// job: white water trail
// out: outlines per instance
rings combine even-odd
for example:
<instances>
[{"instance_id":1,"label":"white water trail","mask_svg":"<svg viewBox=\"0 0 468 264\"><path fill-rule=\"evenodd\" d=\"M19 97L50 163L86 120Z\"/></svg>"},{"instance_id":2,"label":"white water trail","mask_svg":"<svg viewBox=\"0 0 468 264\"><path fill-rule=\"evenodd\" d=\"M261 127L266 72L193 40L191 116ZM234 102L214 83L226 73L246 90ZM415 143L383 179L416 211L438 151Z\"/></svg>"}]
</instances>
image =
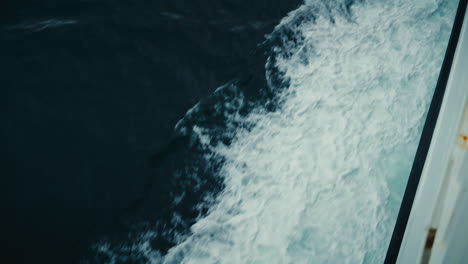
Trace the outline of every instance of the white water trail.
<instances>
[{"instance_id":1,"label":"white water trail","mask_svg":"<svg viewBox=\"0 0 468 264\"><path fill-rule=\"evenodd\" d=\"M308 1L300 8L285 18L280 26L287 26L297 15L309 12L318 19L298 24L294 30L304 40L291 43L288 51L291 55L277 54L277 66L290 80L290 85L281 96L282 106L276 112L267 112L260 109L247 116L248 122L257 124L251 131L239 129L235 141L229 146L220 145L212 150L227 159L219 176L224 178L226 187L219 197L219 201L204 218L190 228L193 234L182 243L171 249L164 259L166 263L382 263L396 218L401 199L446 47L456 6L456 1L416 1L398 0L355 3L347 17L317 1Z\"/></svg>"}]
</instances>

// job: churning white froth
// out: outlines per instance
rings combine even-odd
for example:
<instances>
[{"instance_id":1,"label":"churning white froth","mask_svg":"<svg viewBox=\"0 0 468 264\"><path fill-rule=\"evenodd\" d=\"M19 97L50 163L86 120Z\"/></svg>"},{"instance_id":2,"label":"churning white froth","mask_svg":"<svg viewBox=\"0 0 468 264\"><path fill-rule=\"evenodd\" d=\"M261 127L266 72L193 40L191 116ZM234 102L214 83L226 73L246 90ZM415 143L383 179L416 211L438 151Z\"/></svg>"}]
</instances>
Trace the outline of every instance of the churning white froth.
<instances>
[{"instance_id":1,"label":"churning white froth","mask_svg":"<svg viewBox=\"0 0 468 264\"><path fill-rule=\"evenodd\" d=\"M260 107L247 117L247 122L257 124L250 130L238 129L235 141L229 146L219 145L211 150L226 160L219 176L224 178L225 188L218 198L218 202L207 215L191 227L192 235L169 251L164 259L165 263L381 263L385 254L419 138L427 109L435 86L448 39L457 1L430 1L384 0L354 4L347 14L319 1L307 1L304 5L284 19L279 27L288 27L296 16L309 12L316 17L294 25L299 40L289 44L287 52L278 51L275 55L277 67L291 83L281 95L282 106L274 112L266 112Z\"/></svg>"}]
</instances>

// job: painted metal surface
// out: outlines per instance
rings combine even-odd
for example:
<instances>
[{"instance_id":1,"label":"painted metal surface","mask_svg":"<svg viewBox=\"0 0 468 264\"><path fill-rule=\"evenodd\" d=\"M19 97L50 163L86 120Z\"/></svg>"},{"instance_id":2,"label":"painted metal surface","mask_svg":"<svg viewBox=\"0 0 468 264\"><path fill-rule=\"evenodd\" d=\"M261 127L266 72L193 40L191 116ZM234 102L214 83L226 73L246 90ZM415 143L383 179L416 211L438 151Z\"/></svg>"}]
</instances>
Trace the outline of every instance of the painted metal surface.
<instances>
[{"instance_id":1,"label":"painted metal surface","mask_svg":"<svg viewBox=\"0 0 468 264\"><path fill-rule=\"evenodd\" d=\"M468 16L465 15L462 29L441 109L414 201L406 230L400 250L397 263L403 264L410 263L429 263L433 264L444 263L468 263L468 142Z\"/></svg>"}]
</instances>

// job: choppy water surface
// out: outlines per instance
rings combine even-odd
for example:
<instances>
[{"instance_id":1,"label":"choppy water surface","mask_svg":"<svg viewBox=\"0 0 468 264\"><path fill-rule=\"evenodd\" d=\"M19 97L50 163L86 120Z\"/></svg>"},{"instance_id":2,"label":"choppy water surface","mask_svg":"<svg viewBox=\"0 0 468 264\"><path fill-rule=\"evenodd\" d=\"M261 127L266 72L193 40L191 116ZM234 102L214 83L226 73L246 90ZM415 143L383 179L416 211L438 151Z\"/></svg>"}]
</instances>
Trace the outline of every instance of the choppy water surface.
<instances>
[{"instance_id":1,"label":"choppy water surface","mask_svg":"<svg viewBox=\"0 0 468 264\"><path fill-rule=\"evenodd\" d=\"M269 56L265 64L265 73L270 85L255 98L245 95L244 83L234 81L219 88L212 96L194 107L176 127L177 133L190 136L192 145L196 145L206 166L217 165L212 176L222 181L222 191L206 195L207 199L198 206L210 208L190 228L190 232L170 234L178 244L163 253L150 246L149 240L160 235L150 230L141 231L139 238L128 242L127 248L116 253L115 245L103 242L95 247L98 251L109 256L109 262L117 262L125 255L141 254L150 263L379 263L383 261L417 145L447 44L456 7L456 1L346 1L314 1L310 0L284 18L264 44L268 47ZM200 177L191 166L179 180ZM217 122L206 122L208 116L216 116ZM179 221L175 213L172 221Z\"/></svg>"}]
</instances>

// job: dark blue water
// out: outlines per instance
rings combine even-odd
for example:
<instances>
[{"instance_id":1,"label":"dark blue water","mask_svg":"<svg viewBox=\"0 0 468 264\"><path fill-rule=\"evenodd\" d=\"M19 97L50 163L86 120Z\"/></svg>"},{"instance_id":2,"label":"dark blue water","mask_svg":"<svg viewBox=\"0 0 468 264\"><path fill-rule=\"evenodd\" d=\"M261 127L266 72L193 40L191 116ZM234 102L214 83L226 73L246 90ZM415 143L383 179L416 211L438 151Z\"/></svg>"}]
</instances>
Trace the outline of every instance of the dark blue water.
<instances>
[{"instance_id":1,"label":"dark blue water","mask_svg":"<svg viewBox=\"0 0 468 264\"><path fill-rule=\"evenodd\" d=\"M301 1L264 1L216 0L88 1L48 1L9 1L0 8L0 82L3 111L2 147L4 151L1 174L2 216L0 221L3 250L13 263L72 263L85 259L94 263L106 262L106 258L89 249L91 244L104 239L118 243L132 235L132 230L156 223L152 228L162 233L152 243L152 247L163 253L175 243L170 234L164 234L165 229L183 233L207 209L195 207L207 192L215 193L223 187L212 175L218 165L204 163L197 158L202 151L187 135L174 132L174 126L194 104L200 101L210 104L209 94L218 87L231 81L240 83L246 96L253 98L268 96L260 92L266 85L264 75L267 51L261 44L281 18L299 5ZM197 168L199 174L206 175L201 183L179 178L183 168ZM224 125L223 117L207 112L207 121ZM176 223L170 220L175 211L184 219ZM137 263L143 261L133 257L128 263ZM230 143L228 136L219 139ZM183 197L175 204L174 197Z\"/></svg>"}]
</instances>

